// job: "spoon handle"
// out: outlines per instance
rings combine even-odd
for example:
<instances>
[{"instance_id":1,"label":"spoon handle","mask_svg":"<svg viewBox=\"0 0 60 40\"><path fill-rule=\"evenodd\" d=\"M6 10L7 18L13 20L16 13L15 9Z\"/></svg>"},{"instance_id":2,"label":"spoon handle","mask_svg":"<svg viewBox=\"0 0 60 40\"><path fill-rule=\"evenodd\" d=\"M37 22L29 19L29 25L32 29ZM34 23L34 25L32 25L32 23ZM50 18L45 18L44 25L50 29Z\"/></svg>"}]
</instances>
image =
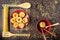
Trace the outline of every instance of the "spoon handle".
<instances>
[{"instance_id":1,"label":"spoon handle","mask_svg":"<svg viewBox=\"0 0 60 40\"><path fill-rule=\"evenodd\" d=\"M43 31L43 29L41 29L43 38L45 39L43 40L47 40Z\"/></svg>"},{"instance_id":2,"label":"spoon handle","mask_svg":"<svg viewBox=\"0 0 60 40\"><path fill-rule=\"evenodd\" d=\"M50 27L53 26L59 25L59 23L57 23L47 26L45 27L48 28L50 26Z\"/></svg>"}]
</instances>

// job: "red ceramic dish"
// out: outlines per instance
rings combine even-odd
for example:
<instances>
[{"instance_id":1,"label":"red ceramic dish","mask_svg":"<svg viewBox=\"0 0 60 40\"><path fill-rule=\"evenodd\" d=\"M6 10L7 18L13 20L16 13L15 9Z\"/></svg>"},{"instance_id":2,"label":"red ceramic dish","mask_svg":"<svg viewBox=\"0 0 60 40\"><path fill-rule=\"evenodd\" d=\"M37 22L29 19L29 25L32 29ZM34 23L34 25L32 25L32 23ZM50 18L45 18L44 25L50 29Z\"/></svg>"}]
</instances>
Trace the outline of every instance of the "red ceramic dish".
<instances>
[{"instance_id":1,"label":"red ceramic dish","mask_svg":"<svg viewBox=\"0 0 60 40\"><path fill-rule=\"evenodd\" d=\"M29 14L24 10L17 10L13 11L10 17L10 19L13 18L13 14L15 13L19 14L20 12L24 12L25 14L26 15L22 18L26 18L28 19L28 22L26 23L24 23L24 29L29 23ZM19 26L16 28L20 29L22 28L19 28ZM11 24L13 25L12 21ZM28 17L26 17L26 16L27 16Z\"/></svg>"},{"instance_id":2,"label":"red ceramic dish","mask_svg":"<svg viewBox=\"0 0 60 40\"><path fill-rule=\"evenodd\" d=\"M40 22L45 22L46 26L49 26L47 29L45 28L43 28L47 30L50 31L50 27L49 25L51 24L50 21L46 20L39 20L36 25L37 31L40 33L42 33L41 29L39 25ZM47 32L43 30L44 34L45 33Z\"/></svg>"}]
</instances>

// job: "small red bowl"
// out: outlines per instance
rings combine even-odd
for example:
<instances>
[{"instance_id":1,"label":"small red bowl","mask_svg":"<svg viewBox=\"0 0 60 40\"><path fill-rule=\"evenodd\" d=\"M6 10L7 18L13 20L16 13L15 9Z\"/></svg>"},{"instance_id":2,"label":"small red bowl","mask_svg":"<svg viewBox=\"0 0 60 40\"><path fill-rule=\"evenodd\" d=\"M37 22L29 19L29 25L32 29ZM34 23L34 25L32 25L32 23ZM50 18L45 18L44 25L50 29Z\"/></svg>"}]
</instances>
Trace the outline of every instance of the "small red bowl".
<instances>
[{"instance_id":1,"label":"small red bowl","mask_svg":"<svg viewBox=\"0 0 60 40\"><path fill-rule=\"evenodd\" d=\"M39 25L40 22L45 22L45 23L47 27L48 25L49 27L48 28L44 28L49 31L50 31L50 28L51 27L49 25L51 24L49 20L39 20L36 25L37 31L40 33L42 33L41 29ZM47 32L43 30L44 34L45 33Z\"/></svg>"}]
</instances>

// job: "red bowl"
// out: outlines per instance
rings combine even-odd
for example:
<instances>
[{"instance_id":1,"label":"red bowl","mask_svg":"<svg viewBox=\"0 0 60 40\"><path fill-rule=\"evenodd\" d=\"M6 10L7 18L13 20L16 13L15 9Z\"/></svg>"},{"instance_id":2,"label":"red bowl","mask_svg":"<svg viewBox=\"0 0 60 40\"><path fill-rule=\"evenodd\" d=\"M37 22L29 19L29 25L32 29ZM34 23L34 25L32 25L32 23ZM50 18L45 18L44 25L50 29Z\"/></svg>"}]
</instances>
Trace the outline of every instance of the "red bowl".
<instances>
[{"instance_id":1,"label":"red bowl","mask_svg":"<svg viewBox=\"0 0 60 40\"><path fill-rule=\"evenodd\" d=\"M13 13L18 13L19 15L19 12L25 12L25 18L28 14L28 18L27 16L28 19L28 22L23 25L25 25L24 28L28 25L30 20L29 21L29 16L28 12L27 12L24 10L14 10L11 15L10 18L10 19L13 18ZM16 28L20 29L22 28L19 28L19 26ZM14 24L12 23L11 23L12 25ZM24 17L23 16L23 18L24 18Z\"/></svg>"},{"instance_id":2,"label":"red bowl","mask_svg":"<svg viewBox=\"0 0 60 40\"><path fill-rule=\"evenodd\" d=\"M40 33L42 33L41 29L39 25L40 22L45 22L46 26L48 26L49 26L47 29L46 27L45 29L49 31L50 31L50 28L49 24L50 25L51 24L49 20L39 20L36 25L37 31ZM47 33L45 32L47 31L43 30L44 33Z\"/></svg>"}]
</instances>

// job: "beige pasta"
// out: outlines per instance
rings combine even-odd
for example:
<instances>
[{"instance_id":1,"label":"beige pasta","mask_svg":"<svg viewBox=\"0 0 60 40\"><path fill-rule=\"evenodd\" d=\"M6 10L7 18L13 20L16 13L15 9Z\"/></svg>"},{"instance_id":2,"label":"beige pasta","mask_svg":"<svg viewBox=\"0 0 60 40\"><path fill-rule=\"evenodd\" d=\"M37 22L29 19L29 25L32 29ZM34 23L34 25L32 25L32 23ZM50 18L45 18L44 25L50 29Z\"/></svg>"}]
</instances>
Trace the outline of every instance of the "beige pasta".
<instances>
[{"instance_id":1,"label":"beige pasta","mask_svg":"<svg viewBox=\"0 0 60 40\"><path fill-rule=\"evenodd\" d=\"M24 12L20 12L19 15L20 17L24 17L25 15L25 13Z\"/></svg>"},{"instance_id":2,"label":"beige pasta","mask_svg":"<svg viewBox=\"0 0 60 40\"><path fill-rule=\"evenodd\" d=\"M28 18L23 18L23 23L27 23L28 22Z\"/></svg>"},{"instance_id":3,"label":"beige pasta","mask_svg":"<svg viewBox=\"0 0 60 40\"><path fill-rule=\"evenodd\" d=\"M41 28L44 28L46 26L45 22L40 22L39 24Z\"/></svg>"},{"instance_id":4,"label":"beige pasta","mask_svg":"<svg viewBox=\"0 0 60 40\"><path fill-rule=\"evenodd\" d=\"M10 21L10 22L15 23L16 19L15 18L11 18Z\"/></svg>"},{"instance_id":5,"label":"beige pasta","mask_svg":"<svg viewBox=\"0 0 60 40\"><path fill-rule=\"evenodd\" d=\"M13 18L17 18L18 17L18 13L13 13Z\"/></svg>"},{"instance_id":6,"label":"beige pasta","mask_svg":"<svg viewBox=\"0 0 60 40\"><path fill-rule=\"evenodd\" d=\"M20 17L18 17L17 20L18 23L21 23L22 22L22 18Z\"/></svg>"},{"instance_id":7,"label":"beige pasta","mask_svg":"<svg viewBox=\"0 0 60 40\"><path fill-rule=\"evenodd\" d=\"M2 16L3 14L3 32L8 32L8 28L9 30L8 25L8 19L9 7L7 6L3 6L3 11L2 9L3 13Z\"/></svg>"},{"instance_id":8,"label":"beige pasta","mask_svg":"<svg viewBox=\"0 0 60 40\"><path fill-rule=\"evenodd\" d=\"M19 23L19 28L24 28L24 23Z\"/></svg>"},{"instance_id":9,"label":"beige pasta","mask_svg":"<svg viewBox=\"0 0 60 40\"><path fill-rule=\"evenodd\" d=\"M18 23L16 21L13 25L14 28L17 28L18 27Z\"/></svg>"}]
</instances>

